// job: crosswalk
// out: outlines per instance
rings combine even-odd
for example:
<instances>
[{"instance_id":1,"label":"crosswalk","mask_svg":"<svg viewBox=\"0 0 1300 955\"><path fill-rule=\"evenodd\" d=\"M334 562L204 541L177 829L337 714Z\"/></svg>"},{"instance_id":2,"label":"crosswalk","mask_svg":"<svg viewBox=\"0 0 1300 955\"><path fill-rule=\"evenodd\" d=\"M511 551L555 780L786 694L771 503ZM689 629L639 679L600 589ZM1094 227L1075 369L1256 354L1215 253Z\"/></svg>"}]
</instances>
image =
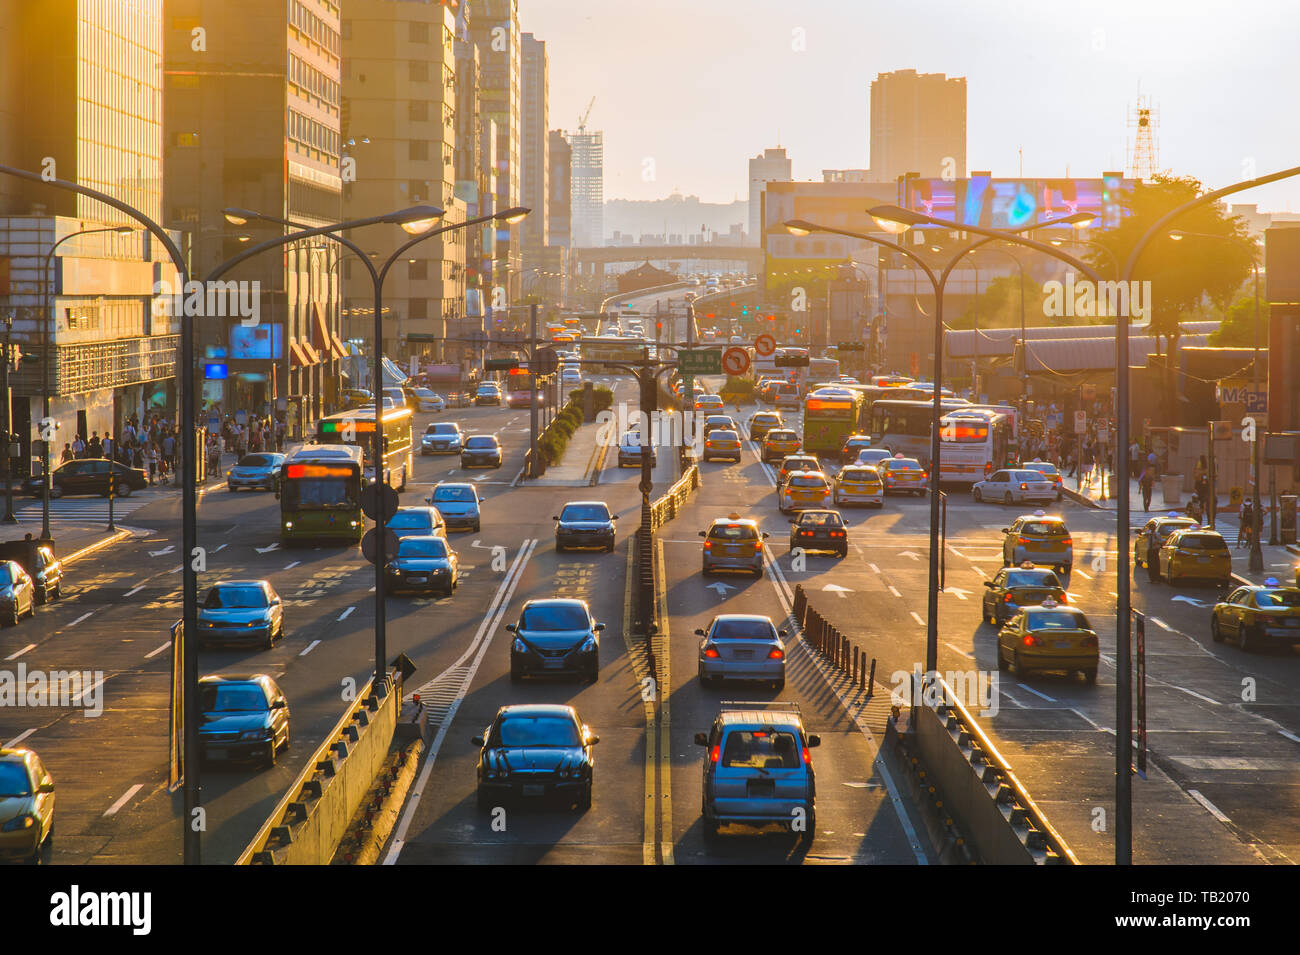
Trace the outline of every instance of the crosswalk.
<instances>
[{"instance_id":1,"label":"crosswalk","mask_svg":"<svg viewBox=\"0 0 1300 955\"><path fill-rule=\"evenodd\" d=\"M50 502L50 515L51 525L68 525L107 524L109 516L109 502L107 498L97 496L57 498ZM151 504L168 495L167 491L155 489L134 492L129 498L116 498L113 502L113 516L115 521L120 521L136 510ZM14 511L20 526L33 525L40 527L42 520L42 502L38 499L27 498L15 501Z\"/></svg>"}]
</instances>

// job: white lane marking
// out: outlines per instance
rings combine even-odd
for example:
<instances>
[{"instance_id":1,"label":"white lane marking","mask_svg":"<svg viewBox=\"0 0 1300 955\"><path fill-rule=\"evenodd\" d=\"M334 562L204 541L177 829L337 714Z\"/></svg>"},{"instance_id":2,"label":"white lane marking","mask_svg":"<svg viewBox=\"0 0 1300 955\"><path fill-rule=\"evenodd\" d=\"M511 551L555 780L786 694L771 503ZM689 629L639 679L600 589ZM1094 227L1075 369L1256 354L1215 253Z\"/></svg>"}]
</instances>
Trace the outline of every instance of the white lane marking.
<instances>
[{"instance_id":1,"label":"white lane marking","mask_svg":"<svg viewBox=\"0 0 1300 955\"><path fill-rule=\"evenodd\" d=\"M1074 574L1087 580L1091 580L1093 579L1090 575L1085 572L1081 570L1074 570L1073 572Z\"/></svg>"},{"instance_id":2,"label":"white lane marking","mask_svg":"<svg viewBox=\"0 0 1300 955\"><path fill-rule=\"evenodd\" d=\"M879 567L873 563L869 563L868 566L873 572L877 574L881 573Z\"/></svg>"},{"instance_id":3,"label":"white lane marking","mask_svg":"<svg viewBox=\"0 0 1300 955\"><path fill-rule=\"evenodd\" d=\"M172 642L169 640L154 650L147 654L146 653L145 659L150 659L168 649L172 646Z\"/></svg>"},{"instance_id":4,"label":"white lane marking","mask_svg":"<svg viewBox=\"0 0 1300 955\"><path fill-rule=\"evenodd\" d=\"M356 607L351 605L350 607L346 608L338 618L338 622L341 622L345 620L355 611Z\"/></svg>"},{"instance_id":5,"label":"white lane marking","mask_svg":"<svg viewBox=\"0 0 1300 955\"><path fill-rule=\"evenodd\" d=\"M1017 682L1017 687L1026 691L1048 702L1054 703L1058 702L1054 698L1023 684L1024 683Z\"/></svg>"},{"instance_id":6,"label":"white lane marking","mask_svg":"<svg viewBox=\"0 0 1300 955\"><path fill-rule=\"evenodd\" d=\"M300 565L301 561L294 561L285 567L284 570L288 570Z\"/></svg>"},{"instance_id":7,"label":"white lane marking","mask_svg":"<svg viewBox=\"0 0 1300 955\"><path fill-rule=\"evenodd\" d=\"M229 545L226 543L222 543L211 551L211 553L215 554Z\"/></svg>"},{"instance_id":8,"label":"white lane marking","mask_svg":"<svg viewBox=\"0 0 1300 955\"><path fill-rule=\"evenodd\" d=\"M33 727L26 730L18 736L10 740L4 744L4 748L12 748L17 746L23 741L36 732L37 728Z\"/></svg>"},{"instance_id":9,"label":"white lane marking","mask_svg":"<svg viewBox=\"0 0 1300 955\"><path fill-rule=\"evenodd\" d=\"M132 596L137 593L143 589L145 585L141 584L124 594L124 597L128 597Z\"/></svg>"},{"instance_id":10,"label":"white lane marking","mask_svg":"<svg viewBox=\"0 0 1300 955\"><path fill-rule=\"evenodd\" d=\"M1213 705L1221 705L1219 701L1213 699L1198 693L1185 687L1172 684L1167 684L1170 686L1193 697Z\"/></svg>"},{"instance_id":11,"label":"white lane marking","mask_svg":"<svg viewBox=\"0 0 1300 955\"><path fill-rule=\"evenodd\" d=\"M1187 790L1188 794L1197 802L1217 819L1221 822L1230 824L1231 820L1224 814L1211 802L1197 790Z\"/></svg>"},{"instance_id":12,"label":"white lane marking","mask_svg":"<svg viewBox=\"0 0 1300 955\"><path fill-rule=\"evenodd\" d=\"M395 865L405 842L406 836L432 772L438 754L460 706L492 641L491 637L503 618L527 563L538 543L537 539L526 539L508 571L498 587L477 631L474 640L458 660L441 675L453 674L458 670L464 669L456 695L440 722L439 729L425 756L425 763L412 790L396 830L388 853L384 859L383 865ZM427 694L431 698L434 684L440 677L436 677L418 690L423 700ZM472 663L465 665L472 655Z\"/></svg>"},{"instance_id":13,"label":"white lane marking","mask_svg":"<svg viewBox=\"0 0 1300 955\"><path fill-rule=\"evenodd\" d=\"M889 585L888 589L889 589L893 596L901 598L902 594L893 585Z\"/></svg>"},{"instance_id":14,"label":"white lane marking","mask_svg":"<svg viewBox=\"0 0 1300 955\"><path fill-rule=\"evenodd\" d=\"M962 656L972 659L974 659L974 654L967 651L949 642L945 641L945 645Z\"/></svg>"},{"instance_id":15,"label":"white lane marking","mask_svg":"<svg viewBox=\"0 0 1300 955\"><path fill-rule=\"evenodd\" d=\"M183 565L178 565L171 569L168 573L172 574L179 573L183 569Z\"/></svg>"},{"instance_id":16,"label":"white lane marking","mask_svg":"<svg viewBox=\"0 0 1300 955\"><path fill-rule=\"evenodd\" d=\"M1149 617L1149 619L1158 626L1167 631L1174 631L1172 627L1161 619L1156 617Z\"/></svg>"},{"instance_id":17,"label":"white lane marking","mask_svg":"<svg viewBox=\"0 0 1300 955\"><path fill-rule=\"evenodd\" d=\"M81 706L83 700L86 695L90 694L105 682L105 677L102 676L89 686L83 688L81 692L71 698L70 702L74 706Z\"/></svg>"},{"instance_id":18,"label":"white lane marking","mask_svg":"<svg viewBox=\"0 0 1300 955\"><path fill-rule=\"evenodd\" d=\"M1286 730L1279 730L1280 735L1296 743L1300 743L1300 737Z\"/></svg>"},{"instance_id":19,"label":"white lane marking","mask_svg":"<svg viewBox=\"0 0 1300 955\"><path fill-rule=\"evenodd\" d=\"M23 655L36 647L36 643L31 643L16 651L7 657L6 656L6 661L12 661Z\"/></svg>"},{"instance_id":20,"label":"white lane marking","mask_svg":"<svg viewBox=\"0 0 1300 955\"><path fill-rule=\"evenodd\" d=\"M299 654L299 656L305 656L321 642L319 639L313 641L303 650Z\"/></svg>"},{"instance_id":21,"label":"white lane marking","mask_svg":"<svg viewBox=\"0 0 1300 955\"><path fill-rule=\"evenodd\" d=\"M955 547L949 544L949 549L953 554L959 558L965 559L966 555L964 554Z\"/></svg>"},{"instance_id":22,"label":"white lane marking","mask_svg":"<svg viewBox=\"0 0 1300 955\"><path fill-rule=\"evenodd\" d=\"M129 788L104 814L105 817L112 816L116 814L131 798L143 788L143 784L136 784Z\"/></svg>"},{"instance_id":23,"label":"white lane marking","mask_svg":"<svg viewBox=\"0 0 1300 955\"><path fill-rule=\"evenodd\" d=\"M67 625L69 627L75 626L88 618L93 615L94 611L90 611L82 615Z\"/></svg>"},{"instance_id":24,"label":"white lane marking","mask_svg":"<svg viewBox=\"0 0 1300 955\"><path fill-rule=\"evenodd\" d=\"M988 576L985 571L981 568L977 566L972 565L972 570L982 577L986 577Z\"/></svg>"},{"instance_id":25,"label":"white lane marking","mask_svg":"<svg viewBox=\"0 0 1300 955\"><path fill-rule=\"evenodd\" d=\"M924 620L916 611L910 611L911 615L914 620L918 626L924 627L926 625Z\"/></svg>"}]
</instances>

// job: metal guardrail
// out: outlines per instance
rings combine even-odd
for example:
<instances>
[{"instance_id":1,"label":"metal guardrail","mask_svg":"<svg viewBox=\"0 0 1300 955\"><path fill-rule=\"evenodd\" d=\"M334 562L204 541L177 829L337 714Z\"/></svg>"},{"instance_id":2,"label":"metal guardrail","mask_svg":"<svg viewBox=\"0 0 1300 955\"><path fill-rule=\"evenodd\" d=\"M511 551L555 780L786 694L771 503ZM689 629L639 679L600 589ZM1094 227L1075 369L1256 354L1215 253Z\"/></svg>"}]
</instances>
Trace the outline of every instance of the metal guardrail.
<instances>
[{"instance_id":1,"label":"metal guardrail","mask_svg":"<svg viewBox=\"0 0 1300 955\"><path fill-rule=\"evenodd\" d=\"M661 497L651 504L651 529L656 530L668 521L676 517L688 499L692 491L699 488L701 483L699 468L692 464L683 474L681 478Z\"/></svg>"},{"instance_id":2,"label":"metal guardrail","mask_svg":"<svg viewBox=\"0 0 1300 955\"><path fill-rule=\"evenodd\" d=\"M373 675L340 719L307 761L301 773L290 787L236 861L236 865L269 864L271 851L279 847L290 826L304 818L308 803L320 797L323 788L316 777L321 774L334 776L338 759L346 758L359 732L369 725L372 714L377 712L382 701L374 693L374 679ZM400 670L391 670L389 693L400 699L402 682Z\"/></svg>"}]
</instances>

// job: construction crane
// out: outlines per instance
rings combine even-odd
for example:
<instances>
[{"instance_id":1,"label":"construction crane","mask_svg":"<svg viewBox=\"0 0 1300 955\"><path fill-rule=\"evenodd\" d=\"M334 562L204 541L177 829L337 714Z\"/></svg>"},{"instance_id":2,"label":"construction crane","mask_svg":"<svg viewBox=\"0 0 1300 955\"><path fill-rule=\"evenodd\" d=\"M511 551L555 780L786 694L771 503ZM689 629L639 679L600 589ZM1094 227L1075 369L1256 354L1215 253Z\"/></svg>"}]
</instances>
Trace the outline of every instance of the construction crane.
<instances>
[{"instance_id":1,"label":"construction crane","mask_svg":"<svg viewBox=\"0 0 1300 955\"><path fill-rule=\"evenodd\" d=\"M586 110L579 119L578 130L580 133L585 132L585 128L596 97L593 95Z\"/></svg>"}]
</instances>

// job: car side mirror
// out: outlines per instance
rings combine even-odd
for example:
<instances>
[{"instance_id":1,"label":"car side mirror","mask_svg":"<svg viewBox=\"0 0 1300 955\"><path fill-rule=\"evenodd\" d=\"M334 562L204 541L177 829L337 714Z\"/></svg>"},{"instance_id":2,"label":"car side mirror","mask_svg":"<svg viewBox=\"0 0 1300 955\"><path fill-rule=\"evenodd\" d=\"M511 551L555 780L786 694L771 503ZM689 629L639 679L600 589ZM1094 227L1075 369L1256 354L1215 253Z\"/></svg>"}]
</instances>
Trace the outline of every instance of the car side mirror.
<instances>
[{"instance_id":1,"label":"car side mirror","mask_svg":"<svg viewBox=\"0 0 1300 955\"><path fill-rule=\"evenodd\" d=\"M1009 532L1008 528L1005 528L1005 527L1001 529L1001 533L1005 534L1009 533Z\"/></svg>"},{"instance_id":2,"label":"car side mirror","mask_svg":"<svg viewBox=\"0 0 1300 955\"><path fill-rule=\"evenodd\" d=\"M788 629L780 629L777 634L781 637L787 637L789 633Z\"/></svg>"},{"instance_id":3,"label":"car side mirror","mask_svg":"<svg viewBox=\"0 0 1300 955\"><path fill-rule=\"evenodd\" d=\"M485 744L485 740L483 736L475 736L471 738L471 743L476 746L483 747Z\"/></svg>"},{"instance_id":4,"label":"car side mirror","mask_svg":"<svg viewBox=\"0 0 1300 955\"><path fill-rule=\"evenodd\" d=\"M820 736L816 734L810 734L807 738L807 744L809 748L814 748L820 746L821 742Z\"/></svg>"},{"instance_id":5,"label":"car side mirror","mask_svg":"<svg viewBox=\"0 0 1300 955\"><path fill-rule=\"evenodd\" d=\"M618 516L619 515L615 514L610 516L610 520L612 521L616 521L618 520Z\"/></svg>"},{"instance_id":6,"label":"car side mirror","mask_svg":"<svg viewBox=\"0 0 1300 955\"><path fill-rule=\"evenodd\" d=\"M561 517L557 516L553 516L552 520L559 521Z\"/></svg>"},{"instance_id":7,"label":"car side mirror","mask_svg":"<svg viewBox=\"0 0 1300 955\"><path fill-rule=\"evenodd\" d=\"M594 745L600 743L600 737L597 735L592 735L588 740L588 745Z\"/></svg>"},{"instance_id":8,"label":"car side mirror","mask_svg":"<svg viewBox=\"0 0 1300 955\"><path fill-rule=\"evenodd\" d=\"M766 532L762 532L762 539L766 539L770 538L770 534Z\"/></svg>"},{"instance_id":9,"label":"car side mirror","mask_svg":"<svg viewBox=\"0 0 1300 955\"><path fill-rule=\"evenodd\" d=\"M55 790L54 784L51 782L42 783L38 788L38 793L43 794L53 794Z\"/></svg>"},{"instance_id":10,"label":"car side mirror","mask_svg":"<svg viewBox=\"0 0 1300 955\"><path fill-rule=\"evenodd\" d=\"M708 746L708 737L707 733L701 732L697 732L694 736L694 743L701 746Z\"/></svg>"},{"instance_id":11,"label":"car side mirror","mask_svg":"<svg viewBox=\"0 0 1300 955\"><path fill-rule=\"evenodd\" d=\"M792 525L796 525L800 522L794 519L791 519L787 522Z\"/></svg>"},{"instance_id":12,"label":"car side mirror","mask_svg":"<svg viewBox=\"0 0 1300 955\"><path fill-rule=\"evenodd\" d=\"M271 599L271 604L277 606L281 605L282 601L280 597L276 596Z\"/></svg>"},{"instance_id":13,"label":"car side mirror","mask_svg":"<svg viewBox=\"0 0 1300 955\"><path fill-rule=\"evenodd\" d=\"M516 624L507 624L505 629L509 632L517 632L517 628Z\"/></svg>"},{"instance_id":14,"label":"car side mirror","mask_svg":"<svg viewBox=\"0 0 1300 955\"><path fill-rule=\"evenodd\" d=\"M698 536L702 537L706 537L706 532L704 531L698 531Z\"/></svg>"},{"instance_id":15,"label":"car side mirror","mask_svg":"<svg viewBox=\"0 0 1300 955\"><path fill-rule=\"evenodd\" d=\"M286 701L282 699L278 699L270 704L270 709L274 710L285 709L287 705Z\"/></svg>"},{"instance_id":16,"label":"car side mirror","mask_svg":"<svg viewBox=\"0 0 1300 955\"><path fill-rule=\"evenodd\" d=\"M695 635L700 636L706 636L706 631L701 628L696 628L694 631Z\"/></svg>"},{"instance_id":17,"label":"car side mirror","mask_svg":"<svg viewBox=\"0 0 1300 955\"><path fill-rule=\"evenodd\" d=\"M602 622L596 624L593 629L598 632L606 629L606 624Z\"/></svg>"},{"instance_id":18,"label":"car side mirror","mask_svg":"<svg viewBox=\"0 0 1300 955\"><path fill-rule=\"evenodd\" d=\"M990 580L985 580L984 585L985 587L990 589L994 587L994 582Z\"/></svg>"}]
</instances>

